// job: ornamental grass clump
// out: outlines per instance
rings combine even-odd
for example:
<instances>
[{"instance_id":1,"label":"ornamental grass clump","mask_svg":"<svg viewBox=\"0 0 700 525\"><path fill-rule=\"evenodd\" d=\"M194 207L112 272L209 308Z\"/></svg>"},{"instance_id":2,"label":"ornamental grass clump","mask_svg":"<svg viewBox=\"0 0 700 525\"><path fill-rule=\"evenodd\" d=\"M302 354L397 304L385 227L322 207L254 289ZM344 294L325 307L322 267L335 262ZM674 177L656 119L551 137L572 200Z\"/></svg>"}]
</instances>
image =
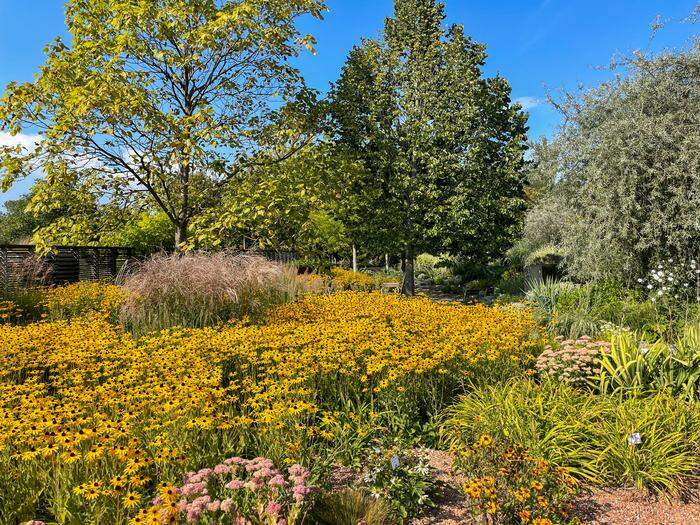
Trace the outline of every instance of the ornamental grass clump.
<instances>
[{"instance_id":1,"label":"ornamental grass clump","mask_svg":"<svg viewBox=\"0 0 700 525\"><path fill-rule=\"evenodd\" d=\"M339 492L329 492L319 496L311 514L311 522L317 525L357 525L361 523L368 525L392 525L394 520L391 514L392 510L388 503L382 499L375 497L363 489L354 489L350 488Z\"/></svg>"},{"instance_id":2,"label":"ornamental grass clump","mask_svg":"<svg viewBox=\"0 0 700 525\"><path fill-rule=\"evenodd\" d=\"M700 412L696 404L689 404L661 392L650 397L632 397L597 395L558 381L546 380L539 384L532 380L514 378L505 383L478 389L463 397L449 410L442 432L446 443L456 452L467 449L481 434L520 445L527 453L568 469L572 475L593 484L612 486L633 486L651 493L680 494L692 484L700 467L700 450L697 445L700 435Z\"/></svg>"},{"instance_id":3,"label":"ornamental grass clump","mask_svg":"<svg viewBox=\"0 0 700 525\"><path fill-rule=\"evenodd\" d=\"M602 354L610 353L610 343L603 341L593 341L589 336L583 336L575 340L565 339L560 336L555 339L555 345L546 345L543 353L537 358L536 367L540 374L549 376L576 386L585 386L593 376L597 376L600 372L600 359Z\"/></svg>"},{"instance_id":4,"label":"ornamental grass clump","mask_svg":"<svg viewBox=\"0 0 700 525\"><path fill-rule=\"evenodd\" d=\"M213 254L199 253L156 255L140 265L135 273L126 277L124 284L127 297L121 311L121 318L126 328L135 333L141 334L175 326L196 327L211 326L243 317L259 318L270 305L281 303L290 299L291 282L294 278L290 269L257 255L243 254L233 254L222 252Z\"/></svg>"}]
</instances>

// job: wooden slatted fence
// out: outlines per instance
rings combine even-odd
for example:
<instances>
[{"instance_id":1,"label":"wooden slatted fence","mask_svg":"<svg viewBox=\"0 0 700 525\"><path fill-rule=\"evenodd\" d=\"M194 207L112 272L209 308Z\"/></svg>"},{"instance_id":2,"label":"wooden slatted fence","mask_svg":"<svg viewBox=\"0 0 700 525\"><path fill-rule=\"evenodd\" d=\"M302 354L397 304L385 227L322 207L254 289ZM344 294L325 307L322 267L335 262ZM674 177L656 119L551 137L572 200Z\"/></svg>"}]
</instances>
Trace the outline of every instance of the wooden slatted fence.
<instances>
[{"instance_id":1,"label":"wooden slatted fence","mask_svg":"<svg viewBox=\"0 0 700 525\"><path fill-rule=\"evenodd\" d=\"M132 249L127 247L109 247L61 246L55 247L48 255L36 258L34 245L0 245L0 278L4 286L21 285L23 278L22 274L33 260L38 260L45 268L46 284L63 284L86 280L97 280L114 281L117 277L127 266L132 258Z\"/></svg>"}]
</instances>

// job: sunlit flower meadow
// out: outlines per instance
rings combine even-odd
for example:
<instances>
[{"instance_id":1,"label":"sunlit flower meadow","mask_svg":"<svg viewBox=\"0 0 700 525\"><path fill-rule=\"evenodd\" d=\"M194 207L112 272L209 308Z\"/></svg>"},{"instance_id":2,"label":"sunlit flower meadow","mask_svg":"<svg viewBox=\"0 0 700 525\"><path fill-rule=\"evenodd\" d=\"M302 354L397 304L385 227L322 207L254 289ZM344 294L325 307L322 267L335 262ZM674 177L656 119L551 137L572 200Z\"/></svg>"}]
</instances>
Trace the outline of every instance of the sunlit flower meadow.
<instances>
[{"instance_id":1,"label":"sunlit flower meadow","mask_svg":"<svg viewBox=\"0 0 700 525\"><path fill-rule=\"evenodd\" d=\"M188 514L229 513L234 518L244 501L270 518L299 512L294 486L312 487L324 474L324 459L338 455L350 437L359 439L386 424L429 418L472 381L503 374L532 362L536 352L535 325L527 310L436 303L424 298L407 298L375 292L345 292L307 297L303 301L275 307L264 322L239 321L213 328L167 330L137 339L109 319L119 291L109 286L96 302L103 307L75 309L82 316L0 327L0 523L47 518L58 523L176 523L188 521ZM252 485L249 496L196 494L184 495L181 488L211 478L207 469L218 465L219 473L248 484L251 479L231 477L233 462L250 475L265 468L260 483L279 483L260 500ZM258 458L254 467L245 471L246 461L231 458ZM54 295L53 301L74 304L66 298ZM303 474L303 483L288 479Z\"/></svg>"}]
</instances>

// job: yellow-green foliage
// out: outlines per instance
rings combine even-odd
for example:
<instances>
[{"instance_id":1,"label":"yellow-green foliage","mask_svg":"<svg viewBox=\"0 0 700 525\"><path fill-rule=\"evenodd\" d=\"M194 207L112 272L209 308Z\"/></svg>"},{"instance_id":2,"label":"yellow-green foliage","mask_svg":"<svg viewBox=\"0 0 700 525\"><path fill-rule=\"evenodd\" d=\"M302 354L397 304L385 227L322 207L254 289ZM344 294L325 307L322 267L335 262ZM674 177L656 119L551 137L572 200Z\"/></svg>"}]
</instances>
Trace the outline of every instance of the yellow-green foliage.
<instances>
[{"instance_id":1,"label":"yellow-green foliage","mask_svg":"<svg viewBox=\"0 0 700 525\"><path fill-rule=\"evenodd\" d=\"M652 491L667 491L676 495L683 490L700 465L700 452L697 443L700 438L700 409L697 405L684 403L665 394L644 398L624 398L613 396L603 396L580 390L562 382L548 381L538 384L531 380L513 379L505 383L484 387L465 396L449 410L444 430L445 441L457 452L467 447L483 433L521 445L532 454L569 469L577 476L597 484L628 484ZM637 433L641 441L638 445L629 443Z\"/></svg>"}]
</instances>

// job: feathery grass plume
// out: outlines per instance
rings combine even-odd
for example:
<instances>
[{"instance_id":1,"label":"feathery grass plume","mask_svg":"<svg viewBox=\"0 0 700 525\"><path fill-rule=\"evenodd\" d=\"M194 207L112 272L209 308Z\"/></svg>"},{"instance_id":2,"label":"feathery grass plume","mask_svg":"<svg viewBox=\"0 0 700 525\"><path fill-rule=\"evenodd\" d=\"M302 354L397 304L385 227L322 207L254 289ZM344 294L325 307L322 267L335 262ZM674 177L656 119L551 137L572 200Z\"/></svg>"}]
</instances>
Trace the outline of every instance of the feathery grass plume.
<instances>
[{"instance_id":1,"label":"feathery grass plume","mask_svg":"<svg viewBox=\"0 0 700 525\"><path fill-rule=\"evenodd\" d=\"M234 319L259 318L270 305L293 300L298 291L294 272L281 264L270 261L258 255L244 254L194 252L185 254L157 255L142 263L133 274L125 278L124 287L127 293L127 298L122 308L121 317L126 328L140 334L175 326L198 327L211 326Z\"/></svg>"}]
</instances>

